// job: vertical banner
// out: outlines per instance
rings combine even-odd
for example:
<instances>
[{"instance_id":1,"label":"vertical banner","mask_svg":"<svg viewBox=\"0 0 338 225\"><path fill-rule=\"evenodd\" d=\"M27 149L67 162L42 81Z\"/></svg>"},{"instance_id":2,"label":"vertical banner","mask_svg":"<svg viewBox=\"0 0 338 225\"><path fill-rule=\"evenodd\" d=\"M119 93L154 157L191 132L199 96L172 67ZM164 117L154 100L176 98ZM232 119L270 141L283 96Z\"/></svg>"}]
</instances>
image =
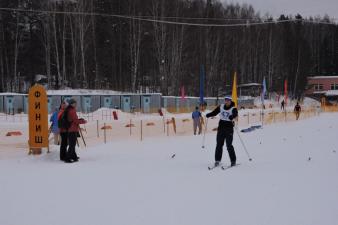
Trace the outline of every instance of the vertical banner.
<instances>
[{"instance_id":1,"label":"vertical banner","mask_svg":"<svg viewBox=\"0 0 338 225\"><path fill-rule=\"evenodd\" d=\"M200 105L203 105L204 103L204 89L205 73L204 66L202 63L200 71L200 98L199 102L200 100Z\"/></svg>"},{"instance_id":2,"label":"vertical banner","mask_svg":"<svg viewBox=\"0 0 338 225\"><path fill-rule=\"evenodd\" d=\"M232 99L235 104L236 109L238 105L237 89L237 74L235 71L233 80L232 95Z\"/></svg>"},{"instance_id":3,"label":"vertical banner","mask_svg":"<svg viewBox=\"0 0 338 225\"><path fill-rule=\"evenodd\" d=\"M182 100L185 99L185 89L183 85L181 88L181 98Z\"/></svg>"},{"instance_id":4,"label":"vertical banner","mask_svg":"<svg viewBox=\"0 0 338 225\"><path fill-rule=\"evenodd\" d=\"M29 89L28 98L29 108L28 112L29 116L29 143L30 153L36 149L42 150L41 148L49 146L48 137L49 133L48 122L48 104L47 95L45 90L43 86L39 85L35 85ZM41 153L41 150L39 153L37 150L37 154Z\"/></svg>"},{"instance_id":5,"label":"vertical banner","mask_svg":"<svg viewBox=\"0 0 338 225\"><path fill-rule=\"evenodd\" d=\"M288 100L287 85L287 79L285 79L284 84L284 93L285 107L287 104Z\"/></svg>"}]
</instances>

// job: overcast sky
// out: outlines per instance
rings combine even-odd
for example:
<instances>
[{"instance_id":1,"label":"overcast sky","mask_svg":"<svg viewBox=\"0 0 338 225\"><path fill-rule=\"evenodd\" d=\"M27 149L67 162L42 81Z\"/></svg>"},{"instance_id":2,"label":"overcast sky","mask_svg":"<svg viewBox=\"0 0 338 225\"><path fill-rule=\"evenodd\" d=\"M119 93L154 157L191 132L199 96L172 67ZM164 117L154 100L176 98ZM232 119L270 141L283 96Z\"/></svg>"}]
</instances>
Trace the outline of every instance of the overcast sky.
<instances>
[{"instance_id":1,"label":"overcast sky","mask_svg":"<svg viewBox=\"0 0 338 225\"><path fill-rule=\"evenodd\" d=\"M290 15L290 14L295 15L299 12L303 17L316 16L318 15L323 16L326 14L334 18L338 19L338 0L224 0L225 2L230 3L235 3L237 2L241 4L246 3L251 4L255 9L255 11L259 11L261 15L265 15L266 12L268 12L275 18L280 16L281 14Z\"/></svg>"}]
</instances>

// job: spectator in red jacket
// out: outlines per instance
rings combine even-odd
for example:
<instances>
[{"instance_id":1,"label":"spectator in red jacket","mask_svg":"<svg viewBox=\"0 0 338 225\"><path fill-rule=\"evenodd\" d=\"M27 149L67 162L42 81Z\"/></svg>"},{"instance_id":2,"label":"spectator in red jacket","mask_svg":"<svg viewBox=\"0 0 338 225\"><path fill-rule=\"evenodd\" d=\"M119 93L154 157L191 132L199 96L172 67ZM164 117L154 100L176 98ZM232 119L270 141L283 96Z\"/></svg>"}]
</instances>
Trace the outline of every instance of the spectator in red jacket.
<instances>
[{"instance_id":1,"label":"spectator in red jacket","mask_svg":"<svg viewBox=\"0 0 338 225\"><path fill-rule=\"evenodd\" d=\"M68 130L68 145L69 145L65 162L71 163L69 162L75 162L79 160L79 158L76 153L75 148L78 135L80 127L78 126L81 124L85 124L87 121L83 119L79 119L77 115L76 110L77 103L75 99L70 99L68 102L69 105L66 110L67 110L67 118L69 123L70 121L70 126Z\"/></svg>"}]
</instances>

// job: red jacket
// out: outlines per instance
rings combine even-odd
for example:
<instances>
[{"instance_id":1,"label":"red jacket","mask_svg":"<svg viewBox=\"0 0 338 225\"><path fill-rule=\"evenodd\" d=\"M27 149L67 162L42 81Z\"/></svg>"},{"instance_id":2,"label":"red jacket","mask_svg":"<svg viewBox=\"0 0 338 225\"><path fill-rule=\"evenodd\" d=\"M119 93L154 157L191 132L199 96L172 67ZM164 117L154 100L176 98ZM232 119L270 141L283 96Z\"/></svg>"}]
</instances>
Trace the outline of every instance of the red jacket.
<instances>
[{"instance_id":1,"label":"red jacket","mask_svg":"<svg viewBox=\"0 0 338 225\"><path fill-rule=\"evenodd\" d=\"M67 118L70 123L71 121L70 129L69 127L68 132L79 132L79 124L84 124L88 121L82 119L78 119L77 113L75 108L71 106L68 106L67 111L68 111Z\"/></svg>"},{"instance_id":2,"label":"red jacket","mask_svg":"<svg viewBox=\"0 0 338 225\"><path fill-rule=\"evenodd\" d=\"M58 122L61 118L63 113L64 113L65 109L60 109L58 115ZM67 132L67 130L62 128L59 128L59 132L62 133Z\"/></svg>"}]
</instances>

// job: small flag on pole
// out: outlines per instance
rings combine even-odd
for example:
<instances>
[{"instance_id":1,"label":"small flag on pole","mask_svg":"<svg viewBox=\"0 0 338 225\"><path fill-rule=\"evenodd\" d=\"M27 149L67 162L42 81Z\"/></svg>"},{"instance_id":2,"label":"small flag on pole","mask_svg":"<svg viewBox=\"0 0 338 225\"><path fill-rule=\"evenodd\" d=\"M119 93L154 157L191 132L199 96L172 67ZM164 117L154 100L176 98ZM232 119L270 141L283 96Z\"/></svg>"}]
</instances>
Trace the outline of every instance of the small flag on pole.
<instances>
[{"instance_id":1,"label":"small flag on pole","mask_svg":"<svg viewBox=\"0 0 338 225\"><path fill-rule=\"evenodd\" d=\"M235 71L233 80L232 95L232 100L235 104L235 107L239 106L238 105L237 90L237 75Z\"/></svg>"},{"instance_id":2,"label":"small flag on pole","mask_svg":"<svg viewBox=\"0 0 338 225\"><path fill-rule=\"evenodd\" d=\"M287 102L288 98L287 100L288 95L287 90L287 79L285 79L284 84L284 95L285 105L287 105Z\"/></svg>"}]
</instances>

